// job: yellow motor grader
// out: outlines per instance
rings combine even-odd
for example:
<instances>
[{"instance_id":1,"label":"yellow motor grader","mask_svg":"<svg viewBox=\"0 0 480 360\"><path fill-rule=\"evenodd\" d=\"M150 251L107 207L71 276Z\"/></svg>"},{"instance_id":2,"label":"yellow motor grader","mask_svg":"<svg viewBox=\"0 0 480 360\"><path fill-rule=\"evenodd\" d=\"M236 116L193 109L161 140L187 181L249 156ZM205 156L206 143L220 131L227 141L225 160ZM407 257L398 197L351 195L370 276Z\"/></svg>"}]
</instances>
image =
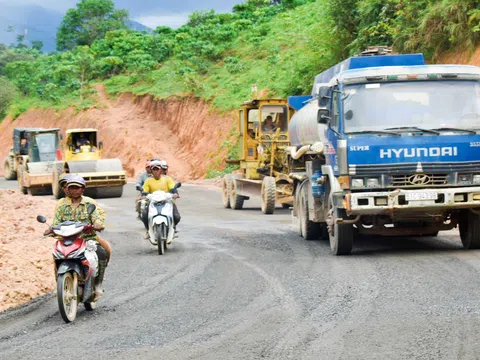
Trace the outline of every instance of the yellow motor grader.
<instances>
[{"instance_id":1,"label":"yellow motor grader","mask_svg":"<svg viewBox=\"0 0 480 360\"><path fill-rule=\"evenodd\" d=\"M121 197L123 193L123 188L126 183L126 174L119 159L102 159L103 143L97 139L97 129L89 128L83 129L70 129L66 131L66 139L62 143L64 157L62 162L57 162L53 169L53 174L52 189L54 196L58 199L64 196L62 189L58 185L58 180L63 176L67 174L73 174L81 176L86 180L86 184L85 195L97 198Z\"/></svg>"},{"instance_id":2,"label":"yellow motor grader","mask_svg":"<svg viewBox=\"0 0 480 360\"><path fill-rule=\"evenodd\" d=\"M278 201L285 209L293 205L293 182L288 175L287 157L285 150L289 145L288 123L295 110L289 106L286 99L256 99L243 103L239 112L239 128L240 136L238 144L238 161L226 161L230 163L236 163L240 165L240 173L225 175L222 182L223 204L225 208L242 209L245 200L253 196L261 196L261 209L264 214L273 214Z\"/></svg>"}]
</instances>

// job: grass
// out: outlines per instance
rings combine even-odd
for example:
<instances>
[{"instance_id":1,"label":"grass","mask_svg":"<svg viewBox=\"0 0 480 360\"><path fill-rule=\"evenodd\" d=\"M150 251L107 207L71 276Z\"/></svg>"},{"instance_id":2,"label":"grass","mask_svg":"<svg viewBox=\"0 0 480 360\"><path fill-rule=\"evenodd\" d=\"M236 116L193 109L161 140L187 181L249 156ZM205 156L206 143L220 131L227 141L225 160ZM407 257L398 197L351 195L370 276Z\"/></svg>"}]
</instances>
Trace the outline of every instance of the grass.
<instances>
[{"instance_id":1,"label":"grass","mask_svg":"<svg viewBox=\"0 0 480 360\"><path fill-rule=\"evenodd\" d=\"M18 96L9 108L7 112L14 120L29 109L52 109L60 111L70 107L74 107L76 112L82 111L82 110L96 106L96 102L93 96L89 93L82 101L79 96L74 94L70 94L65 96L64 96L58 101L41 99L36 97L26 97Z\"/></svg>"}]
</instances>

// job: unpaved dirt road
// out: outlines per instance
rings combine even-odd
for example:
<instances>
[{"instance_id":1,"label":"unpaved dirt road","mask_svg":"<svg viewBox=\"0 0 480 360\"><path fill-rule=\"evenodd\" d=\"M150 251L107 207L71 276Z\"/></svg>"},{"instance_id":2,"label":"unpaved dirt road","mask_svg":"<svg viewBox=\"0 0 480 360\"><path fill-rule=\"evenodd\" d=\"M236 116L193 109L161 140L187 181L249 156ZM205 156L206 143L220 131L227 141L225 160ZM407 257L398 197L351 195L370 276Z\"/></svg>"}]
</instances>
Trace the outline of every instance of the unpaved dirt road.
<instances>
[{"instance_id":1,"label":"unpaved dirt road","mask_svg":"<svg viewBox=\"0 0 480 360\"><path fill-rule=\"evenodd\" d=\"M219 190L184 185L178 204L182 217L180 237L165 256L158 256L155 250L143 237L142 224L136 220L133 205L135 194L131 184L122 199L100 200L108 215L106 236L115 247L111 265L107 270L106 293L95 312L80 310L75 323L65 324L59 315L55 295L49 294L28 305L0 314L0 359L40 359L81 358L118 359L447 359L477 359L480 342L480 251L463 251L455 231L436 238L361 239L350 256L336 257L330 255L328 244L322 241L304 241L295 234L291 225L289 212L280 208L274 216L261 215L258 202L250 200L243 211L222 209Z\"/></svg>"}]
</instances>

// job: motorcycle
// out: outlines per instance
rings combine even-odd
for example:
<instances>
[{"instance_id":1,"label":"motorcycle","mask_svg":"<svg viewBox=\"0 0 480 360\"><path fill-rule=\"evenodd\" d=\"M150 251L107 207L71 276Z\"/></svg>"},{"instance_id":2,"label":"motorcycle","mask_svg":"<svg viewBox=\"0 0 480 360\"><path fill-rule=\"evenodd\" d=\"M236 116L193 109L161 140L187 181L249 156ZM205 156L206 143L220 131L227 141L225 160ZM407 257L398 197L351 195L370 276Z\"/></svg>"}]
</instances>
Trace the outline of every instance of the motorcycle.
<instances>
[{"instance_id":1,"label":"motorcycle","mask_svg":"<svg viewBox=\"0 0 480 360\"><path fill-rule=\"evenodd\" d=\"M93 240L86 241L79 236L85 233L89 233L93 231L92 224L72 221L66 221L54 226L50 227L54 234L60 237L53 246L53 256L55 263L57 287L57 300L61 316L66 323L74 321L76 317L78 304L79 301L83 303L87 311L95 310L97 301L95 294L95 278L98 274L98 268L97 243ZM95 211L96 205L90 204L87 209L89 216ZM46 217L39 215L36 220L41 223L46 223Z\"/></svg>"},{"instance_id":2,"label":"motorcycle","mask_svg":"<svg viewBox=\"0 0 480 360\"><path fill-rule=\"evenodd\" d=\"M147 195L148 209L148 224L149 240L153 246L157 246L159 255L164 255L167 249L167 245L172 242L175 235L173 213L173 194L177 193L177 189L181 187L181 183L177 183L171 191L170 193L162 191L156 191Z\"/></svg>"}]
</instances>

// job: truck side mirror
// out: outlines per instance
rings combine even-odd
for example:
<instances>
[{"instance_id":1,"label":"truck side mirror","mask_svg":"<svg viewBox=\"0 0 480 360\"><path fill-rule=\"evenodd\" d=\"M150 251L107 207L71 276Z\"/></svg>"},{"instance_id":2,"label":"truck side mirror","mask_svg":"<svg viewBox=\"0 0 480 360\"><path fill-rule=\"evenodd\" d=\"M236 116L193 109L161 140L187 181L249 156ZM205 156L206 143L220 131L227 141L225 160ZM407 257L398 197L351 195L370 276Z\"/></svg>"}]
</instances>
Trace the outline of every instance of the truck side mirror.
<instances>
[{"instance_id":1,"label":"truck side mirror","mask_svg":"<svg viewBox=\"0 0 480 360\"><path fill-rule=\"evenodd\" d=\"M330 93L330 88L327 86L321 86L319 89L319 96L318 101L319 107L324 107L328 106L329 103L331 98Z\"/></svg>"},{"instance_id":2,"label":"truck side mirror","mask_svg":"<svg viewBox=\"0 0 480 360\"><path fill-rule=\"evenodd\" d=\"M62 142L63 140L63 134L59 134L61 135L59 137Z\"/></svg>"},{"instance_id":3,"label":"truck side mirror","mask_svg":"<svg viewBox=\"0 0 480 360\"><path fill-rule=\"evenodd\" d=\"M103 143L101 140L99 143L99 149L102 150L103 148Z\"/></svg>"},{"instance_id":4,"label":"truck side mirror","mask_svg":"<svg viewBox=\"0 0 480 360\"><path fill-rule=\"evenodd\" d=\"M317 115L317 122L320 124L328 124L328 123L331 119L329 110L325 108L321 109L319 109Z\"/></svg>"}]
</instances>

